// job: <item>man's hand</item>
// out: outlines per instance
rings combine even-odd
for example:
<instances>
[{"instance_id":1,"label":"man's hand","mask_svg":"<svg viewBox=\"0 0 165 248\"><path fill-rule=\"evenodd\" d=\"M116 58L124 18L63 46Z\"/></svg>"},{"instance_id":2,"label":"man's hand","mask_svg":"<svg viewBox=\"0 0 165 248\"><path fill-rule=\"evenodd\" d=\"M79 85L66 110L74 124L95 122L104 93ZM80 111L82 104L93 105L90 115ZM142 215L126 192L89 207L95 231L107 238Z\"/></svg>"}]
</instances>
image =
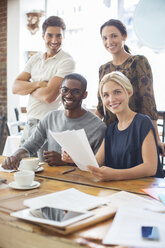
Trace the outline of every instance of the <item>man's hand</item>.
<instances>
[{"instance_id":1,"label":"man's hand","mask_svg":"<svg viewBox=\"0 0 165 248\"><path fill-rule=\"evenodd\" d=\"M33 92L32 95L33 97L41 102L48 103L48 104L56 100L60 93L59 91L62 83L63 78L56 76L52 77L47 83L46 87L40 87Z\"/></svg>"},{"instance_id":2,"label":"man's hand","mask_svg":"<svg viewBox=\"0 0 165 248\"><path fill-rule=\"evenodd\" d=\"M17 170L19 166L20 161L14 156L9 156L11 157L8 157L3 161L2 166L4 169L10 169L13 170L11 169Z\"/></svg>"},{"instance_id":3,"label":"man's hand","mask_svg":"<svg viewBox=\"0 0 165 248\"><path fill-rule=\"evenodd\" d=\"M12 169L17 170L19 166L20 162L22 158L29 157L29 155L27 151L23 149L18 149L12 156L8 157L3 161L2 166L5 169Z\"/></svg>"},{"instance_id":4,"label":"man's hand","mask_svg":"<svg viewBox=\"0 0 165 248\"><path fill-rule=\"evenodd\" d=\"M30 93L33 97L35 91L40 88L47 87L48 83L48 81L39 81L41 82L36 82L38 85L39 86ZM33 83L34 83L34 82L33 81Z\"/></svg>"},{"instance_id":5,"label":"man's hand","mask_svg":"<svg viewBox=\"0 0 165 248\"><path fill-rule=\"evenodd\" d=\"M44 161L48 163L48 165L53 166L57 166L64 165L67 163L64 163L61 159L61 154L58 153L54 151L44 151L43 153Z\"/></svg>"},{"instance_id":6,"label":"man's hand","mask_svg":"<svg viewBox=\"0 0 165 248\"><path fill-rule=\"evenodd\" d=\"M30 81L31 77L31 74L26 72L22 72L16 79L13 85L12 90L13 94L24 95L26 95L31 94L31 93L39 88L43 88L47 86L48 84L48 82L46 81L40 81L32 82Z\"/></svg>"}]
</instances>

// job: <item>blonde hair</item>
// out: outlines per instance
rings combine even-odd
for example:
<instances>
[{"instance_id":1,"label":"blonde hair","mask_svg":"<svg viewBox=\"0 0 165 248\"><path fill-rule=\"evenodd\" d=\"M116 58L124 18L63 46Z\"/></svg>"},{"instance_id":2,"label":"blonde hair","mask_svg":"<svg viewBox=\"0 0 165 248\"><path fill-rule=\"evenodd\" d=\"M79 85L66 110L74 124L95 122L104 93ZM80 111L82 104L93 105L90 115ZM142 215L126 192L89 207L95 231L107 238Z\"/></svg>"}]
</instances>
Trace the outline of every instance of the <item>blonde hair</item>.
<instances>
[{"instance_id":1,"label":"blonde hair","mask_svg":"<svg viewBox=\"0 0 165 248\"><path fill-rule=\"evenodd\" d=\"M112 81L113 81L119 84L125 91L128 96L128 92L132 94L131 95L133 94L133 89L132 85L130 81L124 74L119 71L114 71L110 73L105 75L102 79L99 86L99 92L103 103L103 94L102 90L104 85L109 82ZM103 104L104 114L106 113L104 103Z\"/></svg>"}]
</instances>

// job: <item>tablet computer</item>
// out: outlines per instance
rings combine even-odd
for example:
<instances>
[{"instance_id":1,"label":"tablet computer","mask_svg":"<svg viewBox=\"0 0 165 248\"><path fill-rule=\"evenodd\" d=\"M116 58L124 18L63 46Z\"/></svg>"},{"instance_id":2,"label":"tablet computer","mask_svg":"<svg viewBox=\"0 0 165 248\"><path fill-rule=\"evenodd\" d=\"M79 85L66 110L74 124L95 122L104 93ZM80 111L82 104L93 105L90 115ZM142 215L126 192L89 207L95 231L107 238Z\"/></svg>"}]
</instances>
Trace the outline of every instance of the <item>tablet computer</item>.
<instances>
[{"instance_id":1,"label":"tablet computer","mask_svg":"<svg viewBox=\"0 0 165 248\"><path fill-rule=\"evenodd\" d=\"M11 213L11 216L35 222L52 225L58 227L64 227L76 222L94 215L94 213L90 212L84 212L74 211L63 209L55 208L47 206L45 206L40 208L34 209L27 209L16 212Z\"/></svg>"}]
</instances>

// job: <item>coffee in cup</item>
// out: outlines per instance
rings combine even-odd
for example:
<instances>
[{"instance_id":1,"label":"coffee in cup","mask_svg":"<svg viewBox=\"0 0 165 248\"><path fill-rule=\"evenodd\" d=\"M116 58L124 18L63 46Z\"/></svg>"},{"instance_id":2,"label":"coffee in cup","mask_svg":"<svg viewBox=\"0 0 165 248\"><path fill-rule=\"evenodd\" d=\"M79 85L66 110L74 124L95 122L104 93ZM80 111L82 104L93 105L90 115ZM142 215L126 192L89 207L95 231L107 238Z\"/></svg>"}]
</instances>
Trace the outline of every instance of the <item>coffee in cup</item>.
<instances>
[{"instance_id":1,"label":"coffee in cup","mask_svg":"<svg viewBox=\"0 0 165 248\"><path fill-rule=\"evenodd\" d=\"M33 157L29 157L31 158L23 158L20 162L19 170L25 170L34 171L38 168L39 164L39 158Z\"/></svg>"},{"instance_id":2,"label":"coffee in cup","mask_svg":"<svg viewBox=\"0 0 165 248\"><path fill-rule=\"evenodd\" d=\"M17 185L21 187L27 187L31 185L32 185L32 184L34 180L34 171L17 171L19 172L15 172L14 175L14 179Z\"/></svg>"}]
</instances>

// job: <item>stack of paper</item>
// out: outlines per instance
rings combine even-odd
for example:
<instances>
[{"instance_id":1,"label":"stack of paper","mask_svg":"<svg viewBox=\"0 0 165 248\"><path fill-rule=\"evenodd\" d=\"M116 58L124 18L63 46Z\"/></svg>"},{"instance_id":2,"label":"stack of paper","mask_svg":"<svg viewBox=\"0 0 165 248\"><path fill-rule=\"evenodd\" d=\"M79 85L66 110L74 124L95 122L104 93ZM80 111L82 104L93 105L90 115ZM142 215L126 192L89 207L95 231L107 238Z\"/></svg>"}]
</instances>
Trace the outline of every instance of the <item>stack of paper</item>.
<instances>
[{"instance_id":1,"label":"stack of paper","mask_svg":"<svg viewBox=\"0 0 165 248\"><path fill-rule=\"evenodd\" d=\"M11 213L11 217L12 216L25 220L31 221L37 223L45 224L53 226L58 233L67 234L78 230L87 226L92 225L105 220L112 217L116 212L116 208L111 204L108 206L102 206L106 202L105 198L95 196L81 192L74 188L69 189L65 190L54 193L25 200L24 205L30 207L16 212ZM96 209L90 211L86 211L94 208Z\"/></svg>"},{"instance_id":2,"label":"stack of paper","mask_svg":"<svg viewBox=\"0 0 165 248\"><path fill-rule=\"evenodd\" d=\"M63 210L64 206L66 210L83 211L89 210L99 206L102 205L107 202L106 198L98 197L84 193L74 188L72 188L65 190L56 192L56 193L47 194L43 196L36 197L31 199L28 199L24 201L24 205L31 208L39 208L45 206L47 206L57 208L62 208Z\"/></svg>"},{"instance_id":3,"label":"stack of paper","mask_svg":"<svg viewBox=\"0 0 165 248\"><path fill-rule=\"evenodd\" d=\"M165 213L165 206L160 202L159 201L148 198L147 199L138 195L131 193L123 191L121 191L119 192L107 197L105 197L107 200L107 202L109 198L109 202L113 203L116 207L118 207L122 206L134 209L143 209L152 211L156 212L160 212Z\"/></svg>"},{"instance_id":4,"label":"stack of paper","mask_svg":"<svg viewBox=\"0 0 165 248\"><path fill-rule=\"evenodd\" d=\"M164 214L156 213L136 208L136 209L131 208L127 207L120 207L118 210L112 225L106 235L103 241L103 244L114 245L134 246L138 247L159 248L164 248L165 246L165 216ZM146 240L142 238L141 233L141 227L144 226L157 226L160 234L160 240Z\"/></svg>"},{"instance_id":5,"label":"stack of paper","mask_svg":"<svg viewBox=\"0 0 165 248\"><path fill-rule=\"evenodd\" d=\"M53 132L50 129L49 131L54 138L59 144L69 155L77 166L82 170L88 171L87 170L87 165L91 165L96 167L100 167L99 166L96 160L93 152L91 148L85 132L84 129L82 129L78 130L66 131L57 133Z\"/></svg>"}]
</instances>

